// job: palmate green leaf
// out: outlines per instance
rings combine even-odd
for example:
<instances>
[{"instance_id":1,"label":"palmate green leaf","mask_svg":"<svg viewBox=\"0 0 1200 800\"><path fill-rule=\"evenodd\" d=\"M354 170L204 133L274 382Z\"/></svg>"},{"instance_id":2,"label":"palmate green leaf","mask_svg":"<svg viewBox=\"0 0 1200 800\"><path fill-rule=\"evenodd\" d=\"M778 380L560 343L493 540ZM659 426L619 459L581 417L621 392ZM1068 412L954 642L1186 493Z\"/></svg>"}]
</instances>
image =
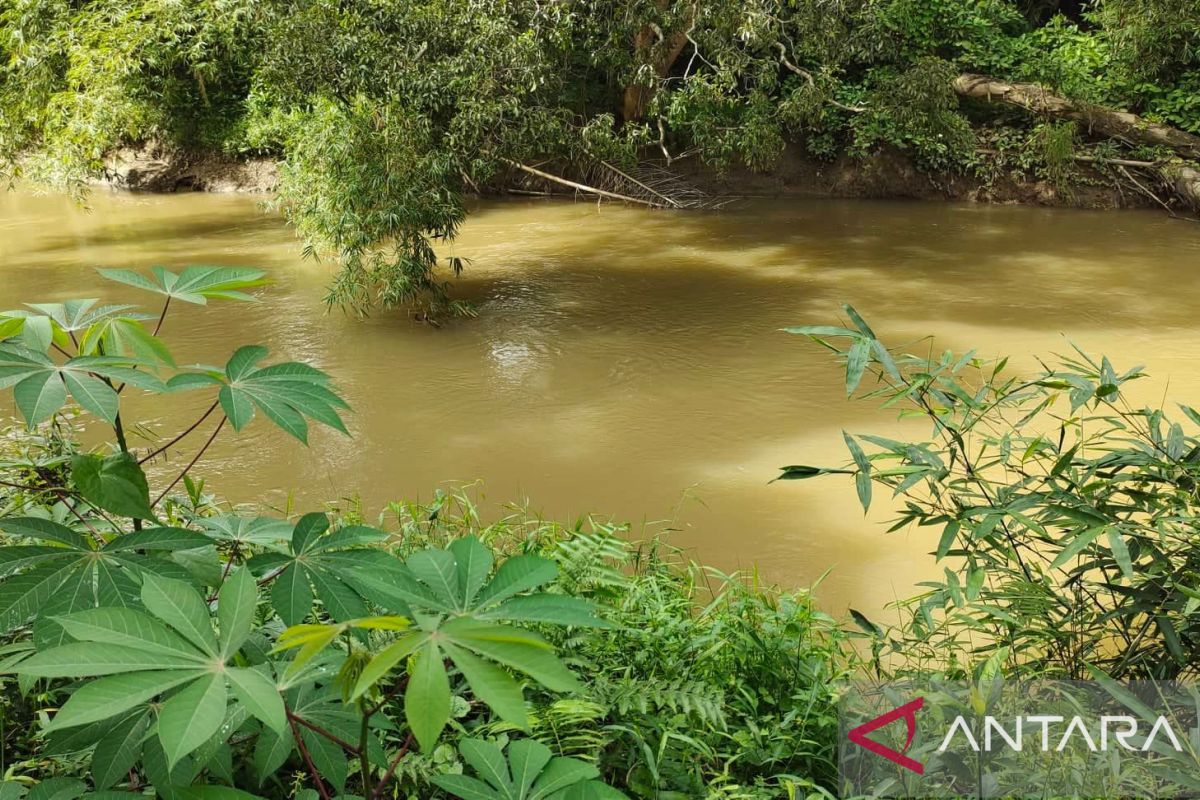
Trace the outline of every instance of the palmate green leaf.
<instances>
[{"instance_id":1,"label":"palmate green leaf","mask_svg":"<svg viewBox=\"0 0 1200 800\"><path fill-rule=\"evenodd\" d=\"M464 761L480 778L474 778L463 775L438 775L430 780L438 787L463 800L562 800L567 796L583 798L623 798L623 794L598 782L599 772L595 766L577 759L555 756L547 746L534 740L522 739L508 743L506 754L494 743L476 739L465 739L458 745Z\"/></svg>"},{"instance_id":2,"label":"palmate green leaf","mask_svg":"<svg viewBox=\"0 0 1200 800\"><path fill-rule=\"evenodd\" d=\"M34 634L40 648L55 643L64 635L61 627L48 618L99 606L127 606L136 604L139 598L141 575L149 573L186 579L187 573L181 565L155 554L174 550L178 546L193 547L206 541L200 534L174 529L152 529L119 536L97 551L91 540L59 523L47 519L10 517L0 519L0 530L14 537L26 537L61 546L20 545L0 549L0 632L28 622L36 614ZM164 541L166 535L175 541Z\"/></svg>"},{"instance_id":3,"label":"palmate green leaf","mask_svg":"<svg viewBox=\"0 0 1200 800\"><path fill-rule=\"evenodd\" d=\"M79 455L72 458L72 481L85 500L102 509L124 516L140 519L153 519L154 515L150 506L149 489L146 477L138 462L129 453L120 452L104 457L97 455Z\"/></svg>"},{"instance_id":4,"label":"palmate green leaf","mask_svg":"<svg viewBox=\"0 0 1200 800\"><path fill-rule=\"evenodd\" d=\"M596 607L591 603L581 598L543 593L513 597L475 615L480 619L516 622L530 622L582 627L605 628L614 627L612 623L596 616Z\"/></svg>"},{"instance_id":5,"label":"palmate green leaf","mask_svg":"<svg viewBox=\"0 0 1200 800\"><path fill-rule=\"evenodd\" d=\"M171 769L202 746L193 763L198 770L221 752L222 740L216 735L224 723L229 733L252 715L274 731L283 732L287 720L277 684L257 669L230 665L237 644L245 640L257 603L257 587L244 568L230 576L219 593L217 613L223 632L219 651L206 601L191 585L147 572L142 576L141 599L146 610L101 607L54 619L75 641L41 650L20 662L16 671L23 677L99 678L79 685L50 724L51 730L83 726L120 716L162 695L169 695L162 704L156 729L166 769Z\"/></svg>"},{"instance_id":6,"label":"palmate green leaf","mask_svg":"<svg viewBox=\"0 0 1200 800\"><path fill-rule=\"evenodd\" d=\"M434 596L451 606L461 610L465 609L462 590L459 585L455 554L447 550L427 549L414 554L406 560L406 566L418 580L431 590Z\"/></svg>"},{"instance_id":7,"label":"palmate green leaf","mask_svg":"<svg viewBox=\"0 0 1200 800\"><path fill-rule=\"evenodd\" d=\"M14 537L26 537L63 544L72 549L90 551L91 549L87 540L83 535L57 522L39 517L0 517L0 530Z\"/></svg>"},{"instance_id":8,"label":"palmate green leaf","mask_svg":"<svg viewBox=\"0 0 1200 800\"><path fill-rule=\"evenodd\" d=\"M143 326L144 317L140 316L110 316L88 327L80 337L79 346L80 355L103 355L132 357L148 363L160 363L167 366L175 366L175 362L166 344Z\"/></svg>"},{"instance_id":9,"label":"palmate green leaf","mask_svg":"<svg viewBox=\"0 0 1200 800\"><path fill-rule=\"evenodd\" d=\"M8 578L0 584L0 631L8 632L18 626L25 624L37 613L46 606L68 580L84 575L84 566L75 559L67 560L61 557L48 557L45 561L33 568Z\"/></svg>"},{"instance_id":10,"label":"palmate green leaf","mask_svg":"<svg viewBox=\"0 0 1200 800\"><path fill-rule=\"evenodd\" d=\"M38 652L20 664L20 673L42 678L90 677L151 670L188 670L200 668L203 662L189 655L139 649L133 646L91 641L80 641L65 644L46 650Z\"/></svg>"},{"instance_id":11,"label":"palmate green leaf","mask_svg":"<svg viewBox=\"0 0 1200 800\"><path fill-rule=\"evenodd\" d=\"M528 719L521 685L506 672L496 665L474 655L467 650L445 641L443 647L461 673L475 695L497 714L503 720L524 730L528 730Z\"/></svg>"},{"instance_id":12,"label":"palmate green leaf","mask_svg":"<svg viewBox=\"0 0 1200 800\"><path fill-rule=\"evenodd\" d=\"M357 741L361 734L362 715L356 707L345 702L341 687L334 681L318 685L310 679L286 693L288 706L295 715L320 727L347 741ZM391 762L379 739L378 732L396 729L383 715L374 715L371 720L371 730L368 739L368 760L381 770L387 769ZM323 676L321 680L328 681L328 676Z\"/></svg>"},{"instance_id":13,"label":"palmate green leaf","mask_svg":"<svg viewBox=\"0 0 1200 800\"><path fill-rule=\"evenodd\" d=\"M65 370L60 374L66 388L83 409L111 424L114 422L119 412L120 399L116 391L101 380L86 373Z\"/></svg>"},{"instance_id":14,"label":"palmate green leaf","mask_svg":"<svg viewBox=\"0 0 1200 800\"><path fill-rule=\"evenodd\" d=\"M350 696L357 700L381 682L393 669L411 667L408 694L413 697L409 722L423 748L436 739L449 717L448 678L442 656L448 658L461 673L471 691L502 718L523 728L527 723L521 687L508 671L522 672L553 691L577 691L581 686L547 641L533 632L500 623L519 621L596 627L608 624L596 616L592 605L580 599L546 593L528 594L556 578L556 565L547 559L525 555L509 558L492 574L494 560L490 551L474 536L457 540L444 550L430 549L413 554L403 565L382 552L351 550L322 552L320 542L336 537L315 532L324 528L318 520L308 520L290 544L303 549L303 560L288 564L287 583L278 604L286 607L293 593L307 589L307 582L293 589L302 572L322 568L343 579L343 584L382 606L415 613L421 629L406 633L382 649L363 668ZM364 619L341 625L314 625L290 627L280 639L280 649L300 648L293 665L303 664L327 647L350 625L360 626ZM256 566L259 574L280 564L279 554L271 554ZM415 686L435 693L429 697L418 697ZM336 604L323 600L336 619ZM316 579L317 594L329 593Z\"/></svg>"},{"instance_id":15,"label":"palmate green leaf","mask_svg":"<svg viewBox=\"0 0 1200 800\"><path fill-rule=\"evenodd\" d=\"M0 389L11 387L32 376L42 372L56 370L56 363L43 353L39 353L11 343L0 344Z\"/></svg>"},{"instance_id":16,"label":"palmate green leaf","mask_svg":"<svg viewBox=\"0 0 1200 800\"><path fill-rule=\"evenodd\" d=\"M170 527L155 527L119 535L101 549L106 552L135 551L145 550L152 551L173 551L197 549L211 546L214 541L202 533L186 529Z\"/></svg>"},{"instance_id":17,"label":"palmate green leaf","mask_svg":"<svg viewBox=\"0 0 1200 800\"><path fill-rule=\"evenodd\" d=\"M459 749L465 763L469 766L483 779L494 787L505 788L512 786L512 774L507 761L501 748L492 742L475 739L464 739L459 745Z\"/></svg>"},{"instance_id":18,"label":"palmate green leaf","mask_svg":"<svg viewBox=\"0 0 1200 800\"><path fill-rule=\"evenodd\" d=\"M32 316L26 319L22 334L22 341L25 346L34 352L45 353L49 350L54 338L54 331L52 322L49 318L42 316Z\"/></svg>"},{"instance_id":19,"label":"palmate green leaf","mask_svg":"<svg viewBox=\"0 0 1200 800\"><path fill-rule=\"evenodd\" d=\"M502 563L490 582L479 594L475 604L477 608L482 609L500 602L519 593L535 589L554 580L557 574L557 566L551 561L534 555L519 555L508 558Z\"/></svg>"},{"instance_id":20,"label":"palmate green leaf","mask_svg":"<svg viewBox=\"0 0 1200 800\"><path fill-rule=\"evenodd\" d=\"M0 346L0 388L13 387L14 402L29 426L43 421L61 409L70 394L84 409L110 423L115 419L119 406L119 399L115 391L100 379L118 380L149 391L163 391L166 387L157 377L139 368L150 365L135 358L73 357L60 365L41 352L6 344Z\"/></svg>"},{"instance_id":21,"label":"palmate green leaf","mask_svg":"<svg viewBox=\"0 0 1200 800\"><path fill-rule=\"evenodd\" d=\"M499 792L481 781L464 775L451 774L435 775L431 780L435 785L454 796L466 800L506 800L510 795Z\"/></svg>"},{"instance_id":22,"label":"palmate green leaf","mask_svg":"<svg viewBox=\"0 0 1200 800\"><path fill-rule=\"evenodd\" d=\"M340 621L355 619L367 616L368 608L353 589L327 569L306 569L305 573L311 581L317 597L321 599L324 612L334 619Z\"/></svg>"},{"instance_id":23,"label":"palmate green leaf","mask_svg":"<svg viewBox=\"0 0 1200 800\"><path fill-rule=\"evenodd\" d=\"M0 548L0 579L27 568L45 562L48 557L61 556L65 555L62 548L48 546L28 545Z\"/></svg>"},{"instance_id":24,"label":"palmate green leaf","mask_svg":"<svg viewBox=\"0 0 1200 800\"><path fill-rule=\"evenodd\" d=\"M167 388L165 383L151 371L158 365L153 361L147 361L132 357L98 356L80 356L68 360L62 366L63 370L90 373L117 383L123 383L153 393L164 393Z\"/></svg>"},{"instance_id":25,"label":"palmate green leaf","mask_svg":"<svg viewBox=\"0 0 1200 800\"><path fill-rule=\"evenodd\" d=\"M77 332L85 329L102 319L128 311L136 307L128 304L112 304L96 307L97 299L82 299L80 300L68 300L61 303L36 303L24 304L30 309L49 318L64 332ZM23 312L5 312L2 316Z\"/></svg>"},{"instance_id":26,"label":"palmate green leaf","mask_svg":"<svg viewBox=\"0 0 1200 800\"><path fill-rule=\"evenodd\" d=\"M259 554L250 559L248 565L255 574L261 576L276 574L271 587L272 605L287 626L299 625L312 612L314 601L319 599L326 613L340 622L367 616L369 603L382 605L363 584L370 585L372 581L359 581L359 577L368 574L390 587L391 579L403 566L396 558L382 551L358 547L359 544L380 542L388 538L384 532L365 526L353 526L329 533L329 519L324 513L302 515L282 548L274 541L273 551Z\"/></svg>"},{"instance_id":27,"label":"palmate green leaf","mask_svg":"<svg viewBox=\"0 0 1200 800\"><path fill-rule=\"evenodd\" d=\"M343 433L348 433L337 409L348 409L344 400L328 388L329 378L324 372L298 362L283 363L261 368L255 366L269 353L263 346L245 346L235 352L225 366L225 383L218 396L222 408L235 430L240 430L252 420L257 409L292 436L307 444L308 417Z\"/></svg>"},{"instance_id":28,"label":"palmate green leaf","mask_svg":"<svg viewBox=\"0 0 1200 800\"><path fill-rule=\"evenodd\" d=\"M306 552L311 543L315 543L317 537L321 536L329 530L330 524L327 514L315 512L303 515L297 522L290 538L292 552L298 555Z\"/></svg>"},{"instance_id":29,"label":"palmate green leaf","mask_svg":"<svg viewBox=\"0 0 1200 800\"><path fill-rule=\"evenodd\" d=\"M289 735L279 736L266 729L257 739L253 755L253 763L259 786L263 785L269 777L282 767L294 749L293 738Z\"/></svg>"},{"instance_id":30,"label":"palmate green leaf","mask_svg":"<svg viewBox=\"0 0 1200 800\"><path fill-rule=\"evenodd\" d=\"M6 313L0 315L0 343L9 340L20 335L24 327L25 321L25 317L17 317Z\"/></svg>"},{"instance_id":31,"label":"palmate green leaf","mask_svg":"<svg viewBox=\"0 0 1200 800\"><path fill-rule=\"evenodd\" d=\"M292 563L282 571L273 581L271 591L271 600L273 606L286 626L299 625L312 611L314 596L312 588L304 567Z\"/></svg>"},{"instance_id":32,"label":"palmate green leaf","mask_svg":"<svg viewBox=\"0 0 1200 800\"><path fill-rule=\"evenodd\" d=\"M97 270L104 278L185 302L203 305L210 299L253 300L252 296L245 294L241 290L266 284L266 273L260 269L207 266L188 266L178 275L160 266L152 267L150 276L126 269L103 269Z\"/></svg>"},{"instance_id":33,"label":"palmate green leaf","mask_svg":"<svg viewBox=\"0 0 1200 800\"><path fill-rule=\"evenodd\" d=\"M345 792L346 780L349 774L349 764L345 753L340 746L308 729L302 729L301 734L315 766L318 772L328 780L340 794Z\"/></svg>"},{"instance_id":34,"label":"palmate green leaf","mask_svg":"<svg viewBox=\"0 0 1200 800\"><path fill-rule=\"evenodd\" d=\"M293 525L285 520L266 517L244 517L232 514L198 519L196 523L213 537L224 541L263 546L275 546L287 541L293 535Z\"/></svg>"},{"instance_id":35,"label":"palmate green leaf","mask_svg":"<svg viewBox=\"0 0 1200 800\"><path fill-rule=\"evenodd\" d=\"M480 622L464 617L448 622L440 628L440 634L451 642L512 669L525 673L553 691L569 692L580 691L582 686L566 666L554 655L553 648L541 637L534 633L510 626Z\"/></svg>"}]
</instances>

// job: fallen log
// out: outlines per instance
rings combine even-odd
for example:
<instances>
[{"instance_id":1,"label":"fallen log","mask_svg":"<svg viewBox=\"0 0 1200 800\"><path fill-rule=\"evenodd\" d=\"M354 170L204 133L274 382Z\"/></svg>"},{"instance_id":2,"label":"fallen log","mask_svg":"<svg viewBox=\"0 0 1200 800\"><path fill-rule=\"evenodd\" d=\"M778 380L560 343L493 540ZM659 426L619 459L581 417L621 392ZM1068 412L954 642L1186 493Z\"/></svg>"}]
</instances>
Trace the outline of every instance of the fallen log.
<instances>
[{"instance_id":1,"label":"fallen log","mask_svg":"<svg viewBox=\"0 0 1200 800\"><path fill-rule=\"evenodd\" d=\"M1040 84L1005 81L977 74L961 74L953 81L953 88L960 96L1010 105L1033 113L1077 122L1089 133L1129 144L1167 148L1183 159L1200 160L1200 136L1169 126L1147 120L1133 113L1077 102L1055 94ZM1200 169L1177 161L1141 162L1118 159L1089 159L1081 157L1076 160L1115 164L1120 168L1131 167L1143 169L1155 175L1161 185L1167 187L1175 198L1193 210L1200 210Z\"/></svg>"},{"instance_id":2,"label":"fallen log","mask_svg":"<svg viewBox=\"0 0 1200 800\"><path fill-rule=\"evenodd\" d=\"M1169 148L1185 159L1200 159L1200 136L1169 126L1149 121L1133 113L1080 103L1055 94L1039 84L1004 81L976 74L962 74L955 79L953 87L960 96L1007 104L1035 113L1079 122L1090 132L1132 144Z\"/></svg>"}]
</instances>

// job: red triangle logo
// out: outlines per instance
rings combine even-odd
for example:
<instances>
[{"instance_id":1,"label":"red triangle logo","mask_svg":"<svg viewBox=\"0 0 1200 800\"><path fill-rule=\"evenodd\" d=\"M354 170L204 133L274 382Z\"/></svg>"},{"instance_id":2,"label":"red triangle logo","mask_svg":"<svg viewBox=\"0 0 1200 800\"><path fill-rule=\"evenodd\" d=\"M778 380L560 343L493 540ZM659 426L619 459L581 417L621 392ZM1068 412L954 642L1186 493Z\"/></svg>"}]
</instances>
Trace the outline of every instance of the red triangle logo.
<instances>
[{"instance_id":1,"label":"red triangle logo","mask_svg":"<svg viewBox=\"0 0 1200 800\"><path fill-rule=\"evenodd\" d=\"M914 737L916 729L916 712L923 707L925 698L921 697L871 720L849 731L848 739L869 751L920 775L924 775L924 765L905 755ZM907 736L903 750L898 752L868 737L867 735L899 719L904 719L907 726Z\"/></svg>"}]
</instances>

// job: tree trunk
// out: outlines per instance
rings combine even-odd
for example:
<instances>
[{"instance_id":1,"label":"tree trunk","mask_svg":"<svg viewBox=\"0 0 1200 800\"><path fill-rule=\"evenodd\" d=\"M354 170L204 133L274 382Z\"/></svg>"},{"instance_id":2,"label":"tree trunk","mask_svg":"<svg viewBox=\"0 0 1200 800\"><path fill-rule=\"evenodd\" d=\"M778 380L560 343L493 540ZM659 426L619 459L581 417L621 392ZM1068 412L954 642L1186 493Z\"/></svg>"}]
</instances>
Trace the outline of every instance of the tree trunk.
<instances>
[{"instance_id":1,"label":"tree trunk","mask_svg":"<svg viewBox=\"0 0 1200 800\"><path fill-rule=\"evenodd\" d=\"M635 53L641 60L649 62L659 80L666 76L686 45L688 34L686 30L678 30L666 37L657 25L651 24L641 28L634 36L633 44ZM653 96L656 87L640 83L635 83L625 87L622 100L621 117L624 122L637 121L644 116L646 107ZM671 0L655 0L660 11L666 11ZM656 57L654 51L657 46L661 48Z\"/></svg>"},{"instance_id":2,"label":"tree trunk","mask_svg":"<svg viewBox=\"0 0 1200 800\"><path fill-rule=\"evenodd\" d=\"M1090 131L1108 138L1118 139L1132 144L1165 147L1188 159L1200 159L1200 136L1165 125L1148 121L1132 113L1078 103L1052 93L1039 84L1010 82L973 74L963 74L954 80L954 90L962 96L1003 103L1048 116L1077 121Z\"/></svg>"},{"instance_id":3,"label":"tree trunk","mask_svg":"<svg viewBox=\"0 0 1200 800\"><path fill-rule=\"evenodd\" d=\"M1076 102L1055 94L1039 84L1011 82L974 74L962 74L955 79L953 87L960 96L1006 104L1051 117L1076 121L1092 134L1121 141L1128 144L1168 148L1183 159L1200 160L1200 136L1169 126L1148 121L1133 113ZM1163 185L1169 187L1176 198L1193 210L1200 210L1200 169L1187 164L1146 162L1145 168L1154 173Z\"/></svg>"}]
</instances>

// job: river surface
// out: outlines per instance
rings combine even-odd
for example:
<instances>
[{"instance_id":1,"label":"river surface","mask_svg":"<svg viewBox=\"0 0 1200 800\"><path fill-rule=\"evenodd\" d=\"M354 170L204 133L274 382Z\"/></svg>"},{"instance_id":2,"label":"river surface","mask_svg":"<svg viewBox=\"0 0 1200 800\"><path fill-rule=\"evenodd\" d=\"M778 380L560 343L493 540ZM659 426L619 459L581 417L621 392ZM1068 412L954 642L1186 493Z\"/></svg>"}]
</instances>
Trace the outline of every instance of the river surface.
<instances>
[{"instance_id":1,"label":"river surface","mask_svg":"<svg viewBox=\"0 0 1200 800\"><path fill-rule=\"evenodd\" d=\"M302 359L330 372L354 409L348 420L353 438L315 428L307 449L258 418L240 435L220 439L198 468L211 490L230 499L307 510L358 495L371 516L393 498L430 498L435 488L481 480L472 492L494 516L503 502L524 501L547 516L565 521L590 512L669 532L670 540L722 569L758 567L770 581L803 586L832 570L817 592L828 608L877 610L932 572L936 531L886 533L887 502L864 519L850 483L836 476L796 483L768 483L783 463L840 464L846 460L840 431L922 435L866 402L846 400L839 368L822 349L777 330L786 325L836 323L842 301L855 305L885 340L903 344L932 333L938 346L1012 355L1017 365L1068 347L1067 338L1123 367L1145 364L1154 377L1146 397L1200 401L1200 228L1150 212L1093 212L965 205L842 201L756 201L715 213L676 213L547 201L494 202L475 209L452 252L471 261L454 292L475 302L480 316L432 328L396 312L362 320L326 310L322 300L333 266L302 259L294 236L253 197L212 195L132 196L97 191L85 212L59 196L0 195L0 307L81 297L145 302L149 297L99 279L94 267L208 264L259 266L272 276L256 305L174 306L164 329L181 363L221 363L238 344L265 343L276 359ZM191 393L148 422L155 431L177 431L208 404Z\"/></svg>"}]
</instances>

